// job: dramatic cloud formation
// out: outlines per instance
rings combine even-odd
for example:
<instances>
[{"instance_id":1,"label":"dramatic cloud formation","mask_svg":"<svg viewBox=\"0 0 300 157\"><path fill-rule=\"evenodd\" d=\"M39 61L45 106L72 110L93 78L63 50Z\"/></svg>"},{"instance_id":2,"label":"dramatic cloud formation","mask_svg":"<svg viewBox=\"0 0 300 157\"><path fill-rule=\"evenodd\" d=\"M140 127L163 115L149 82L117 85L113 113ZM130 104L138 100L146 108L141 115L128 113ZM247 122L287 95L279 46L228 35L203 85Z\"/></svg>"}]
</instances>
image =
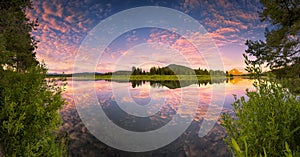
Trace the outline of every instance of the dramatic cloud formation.
<instances>
[{"instance_id":1,"label":"dramatic cloud formation","mask_svg":"<svg viewBox=\"0 0 300 157\"><path fill-rule=\"evenodd\" d=\"M38 30L33 33L39 41L37 52L37 59L45 62L48 68L50 73L72 73L73 64L78 49L81 43L89 32L101 21L117 12L134 7L153 5L162 6L172 8L185 13L199 21L208 32L208 34L213 40L219 48L221 56L225 66L225 70L236 68L242 69L244 65L242 55L246 47L244 45L246 39L263 39L263 32L267 24L260 23L258 13L262 7L257 0L249 1L245 0L237 1L227 0L229 1L217 0L208 1L204 0L185 0L173 1L169 3L165 1L129 1L118 1L76 0L72 1L65 0L61 1L57 0L52 1L47 0L43 1L33 1L33 10L28 11L28 15L31 19L38 18L39 22ZM164 30L146 29L142 29L129 32L114 41L107 49L99 61L97 72L107 72L121 67L121 65L115 66L116 62L124 55L129 55L128 50L135 46L145 43L155 43L167 45L177 50L183 56L195 66L206 66L203 56L199 55L188 41L173 33L168 33ZM173 62L182 63L178 55L168 53L157 55L153 55L156 53L144 51L137 54L132 53L132 59L121 69L125 70L131 67L129 64L135 64L138 59L139 63L150 61L153 62L169 63ZM201 39L195 33L194 42ZM152 64L147 64L148 68ZM173 56L173 60L169 59Z\"/></svg>"}]
</instances>

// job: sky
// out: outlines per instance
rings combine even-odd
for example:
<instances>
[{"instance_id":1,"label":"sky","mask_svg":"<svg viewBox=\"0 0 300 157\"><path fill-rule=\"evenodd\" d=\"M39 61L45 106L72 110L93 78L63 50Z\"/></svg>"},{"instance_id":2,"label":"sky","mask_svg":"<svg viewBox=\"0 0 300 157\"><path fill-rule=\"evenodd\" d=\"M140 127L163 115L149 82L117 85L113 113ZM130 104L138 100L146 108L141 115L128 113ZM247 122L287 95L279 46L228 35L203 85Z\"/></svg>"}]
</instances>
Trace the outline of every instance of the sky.
<instances>
[{"instance_id":1,"label":"sky","mask_svg":"<svg viewBox=\"0 0 300 157\"><path fill-rule=\"evenodd\" d=\"M68 73L88 71L105 72L120 70L131 70L131 66L141 67L146 70L152 66L165 66L169 64L179 64L188 66L194 68L202 68L226 70L230 70L236 68L242 71L245 66L242 54L243 54L246 48L245 43L246 39L257 40L264 40L264 33L265 29L268 25L260 21L258 12L262 10L262 6L258 0L168 0L162 1L158 0L72 0L46 0L42 1L33 1L33 9L26 12L30 19L38 18L39 24L37 30L33 31L33 35L39 42L36 51L37 60L45 62L49 73ZM158 6L173 9L183 16L187 15L197 21L202 27L199 32L190 30L188 22L182 22L181 15L174 14L173 18L167 18L166 15L155 12L151 12L136 11L135 15L147 18L153 16L153 20L161 18L160 23L163 24L170 22L176 25L167 29L152 27L141 27L125 32L120 31L123 27L124 23L120 22L107 24L102 24L113 16L129 9L146 6ZM131 21L131 24L137 24L144 19L136 19L131 16L125 14L121 20L126 21ZM184 35L177 32L177 26L190 34ZM104 30L108 30L104 36L95 30L99 29ZM103 40L113 39L106 46L102 40ZM109 34L116 34L120 32L123 33L116 37ZM77 64L78 59L87 64ZM178 18L178 22L170 20Z\"/></svg>"}]
</instances>

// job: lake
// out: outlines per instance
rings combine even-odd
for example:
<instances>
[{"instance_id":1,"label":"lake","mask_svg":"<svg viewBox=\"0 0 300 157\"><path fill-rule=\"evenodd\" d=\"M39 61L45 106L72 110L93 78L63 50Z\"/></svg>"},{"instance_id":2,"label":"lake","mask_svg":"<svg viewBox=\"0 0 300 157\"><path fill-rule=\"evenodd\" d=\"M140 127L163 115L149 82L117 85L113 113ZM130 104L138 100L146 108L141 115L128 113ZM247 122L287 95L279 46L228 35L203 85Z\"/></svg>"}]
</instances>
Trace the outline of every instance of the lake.
<instances>
[{"instance_id":1,"label":"lake","mask_svg":"<svg viewBox=\"0 0 300 157\"><path fill-rule=\"evenodd\" d=\"M234 101L233 93L238 97L244 96L246 88L254 89L252 85L253 80L237 77L234 78L215 81L149 81L117 81L77 81L67 80L67 85L63 95L67 103L60 112L63 120L63 124L60 130L66 133L70 138L69 152L71 157L84 156L90 157L97 156L135 156L133 157L148 156L163 157L168 156L172 157L229 156L231 155L222 139L226 134L224 130L220 125L220 114L226 112L233 114L231 105ZM149 135L155 132L157 136ZM121 137L122 129L124 133Z\"/></svg>"}]
</instances>

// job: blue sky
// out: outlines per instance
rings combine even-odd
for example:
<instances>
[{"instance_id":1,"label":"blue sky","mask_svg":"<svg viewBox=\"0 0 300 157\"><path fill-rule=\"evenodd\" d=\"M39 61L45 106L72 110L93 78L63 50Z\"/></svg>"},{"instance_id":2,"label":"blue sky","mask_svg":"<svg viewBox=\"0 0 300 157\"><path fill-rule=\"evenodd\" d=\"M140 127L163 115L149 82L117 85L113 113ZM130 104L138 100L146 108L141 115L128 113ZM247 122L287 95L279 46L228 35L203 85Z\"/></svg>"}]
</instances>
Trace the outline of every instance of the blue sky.
<instances>
[{"instance_id":1,"label":"blue sky","mask_svg":"<svg viewBox=\"0 0 300 157\"><path fill-rule=\"evenodd\" d=\"M160 6L174 9L178 11L186 14L197 20L207 31L218 47L226 71L236 67L241 70L245 67L242 55L246 47L244 44L247 39L257 40L261 39L264 40L264 30L268 24L260 22L258 11L261 11L262 7L258 0L196 0L181 0L177 1L173 0L166 1L146 0L111 0L113 1L97 0L45 0L43 1L33 1L33 10L28 11L28 18L39 18L39 28L32 34L40 41L36 50L38 60L45 62L48 68L50 73L72 73L74 61L79 48L85 38L92 29L103 20L110 16L127 9L143 6ZM99 61L99 64L96 69L99 72L106 72L114 70L130 70L131 63L146 68L155 64L180 63L180 58L173 57L176 52L170 49L180 46L182 42L187 42L179 36L164 30L153 28L142 28L125 33L112 42L104 55ZM166 53L145 52L133 52L133 50L141 50L136 46L154 42L160 44L165 44L164 48L169 47ZM199 63L201 59L196 57L196 53L184 53L185 57L197 59ZM192 65L205 67L205 64L192 63ZM129 62L117 62L125 59ZM144 56L151 56L151 60L148 58ZM165 57L165 60L160 59Z\"/></svg>"}]
</instances>

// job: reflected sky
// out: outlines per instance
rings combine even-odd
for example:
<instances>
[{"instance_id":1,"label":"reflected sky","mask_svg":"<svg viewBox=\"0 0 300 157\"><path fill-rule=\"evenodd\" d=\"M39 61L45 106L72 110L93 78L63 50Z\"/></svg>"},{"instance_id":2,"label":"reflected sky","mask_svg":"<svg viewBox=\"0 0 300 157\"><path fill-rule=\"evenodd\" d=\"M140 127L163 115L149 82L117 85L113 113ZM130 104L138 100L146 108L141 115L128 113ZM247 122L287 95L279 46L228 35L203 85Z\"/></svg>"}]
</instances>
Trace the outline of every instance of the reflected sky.
<instances>
[{"instance_id":1,"label":"reflected sky","mask_svg":"<svg viewBox=\"0 0 300 157\"><path fill-rule=\"evenodd\" d=\"M108 108L107 102L117 105L115 106L128 106L132 104L143 107L147 106L147 113L145 114L158 116L163 119L171 115L172 113L177 111L178 106L181 102L181 97L198 97L198 102L193 102L198 104L197 112L194 120L200 121L206 113L208 106L213 107L212 98L212 94L217 95L215 98L222 97L223 92L218 93L218 87L221 83L225 85L225 101L223 105L223 111L233 110L231 105L234 101L233 95L237 95L237 97L245 96L245 89L255 90L252 85L253 80L246 79L238 77L220 81L219 83L203 82L199 83L191 81L186 83L183 83L187 91L192 90L196 90L196 92L190 92L186 95L182 94L181 88L170 86L170 84L176 84L171 81L167 82L151 81L153 82L142 81L138 82L125 82L95 81L94 86L99 103L104 107ZM72 94L73 90L72 86L84 89L88 81L76 81L72 82L70 80L63 95L67 100L68 102L72 102ZM125 108L119 107L120 111ZM140 116L144 118L148 116ZM110 114L115 114L111 112Z\"/></svg>"},{"instance_id":2,"label":"reflected sky","mask_svg":"<svg viewBox=\"0 0 300 157\"><path fill-rule=\"evenodd\" d=\"M145 81L137 82L124 82L96 81L69 81L63 96L68 103L61 111L63 122L61 129L64 130L70 134L70 152L71 156L86 156L85 151L89 152L90 156L96 156L100 152L109 156L166 156L165 152L171 156L181 156L180 154L188 155L193 153L197 156L229 156L230 153L222 139L225 135L224 129L220 126L218 121L205 137L198 137L198 130L202 127L204 117L209 123L213 123L215 115L219 115L220 106L222 112L232 111L231 104L234 102L233 93L239 97L245 95L245 91L248 87L250 90L254 89L252 85L253 80L238 78L231 78L224 80L211 82L209 81L195 82L191 81L183 82L184 87L180 88L176 86L179 83L165 82L149 82ZM106 115L112 122L120 127L130 131L139 132L143 132L152 131L163 127L168 124L174 126L178 123L188 123L189 127L181 136L171 143L164 147L154 151L139 154L121 151L110 147L104 144L92 135L85 124L81 121L74 104L73 91L88 88L88 83L94 83L94 88L99 103ZM137 115L141 113L131 113L125 106L135 105L146 108L145 116ZM215 104L220 101L218 99L225 96L224 104ZM193 103L199 106L195 108L187 107ZM176 122L172 121L177 114L180 118ZM191 116L193 119L192 124L187 121ZM223 84L225 87L225 95L221 88ZM208 109L210 108L212 116L208 115ZM185 104L181 105L183 101L182 97L185 97ZM90 98L82 93L83 98ZM90 113L92 117L98 113ZM215 95L215 100L212 100L212 95ZM100 107L95 105L89 107ZM87 107L83 104L82 108Z\"/></svg>"}]
</instances>

